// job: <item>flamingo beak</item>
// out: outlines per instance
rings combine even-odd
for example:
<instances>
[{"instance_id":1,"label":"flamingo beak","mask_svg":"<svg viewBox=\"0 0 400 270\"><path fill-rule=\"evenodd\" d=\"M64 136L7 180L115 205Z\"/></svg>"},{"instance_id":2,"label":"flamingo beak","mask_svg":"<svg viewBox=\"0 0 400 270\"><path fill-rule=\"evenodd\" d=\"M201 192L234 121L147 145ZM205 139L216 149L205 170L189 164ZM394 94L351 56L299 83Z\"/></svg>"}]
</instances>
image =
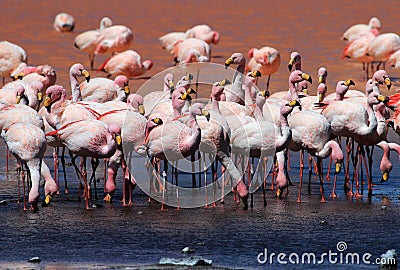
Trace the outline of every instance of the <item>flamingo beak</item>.
<instances>
[{"instance_id":1,"label":"flamingo beak","mask_svg":"<svg viewBox=\"0 0 400 270\"><path fill-rule=\"evenodd\" d=\"M172 80L168 80L168 85L171 92L174 90L174 84Z\"/></svg>"},{"instance_id":2,"label":"flamingo beak","mask_svg":"<svg viewBox=\"0 0 400 270\"><path fill-rule=\"evenodd\" d=\"M204 115L205 116L207 121L209 122L210 120L210 114L208 110L203 110L201 111L202 115Z\"/></svg>"},{"instance_id":3,"label":"flamingo beak","mask_svg":"<svg viewBox=\"0 0 400 270\"><path fill-rule=\"evenodd\" d=\"M270 95L269 91L265 90L263 91L261 91L261 95L265 98L269 97Z\"/></svg>"},{"instance_id":4,"label":"flamingo beak","mask_svg":"<svg viewBox=\"0 0 400 270\"><path fill-rule=\"evenodd\" d=\"M219 82L219 86L224 86L232 83L228 80L226 79L224 79Z\"/></svg>"},{"instance_id":5,"label":"flamingo beak","mask_svg":"<svg viewBox=\"0 0 400 270\"><path fill-rule=\"evenodd\" d=\"M82 70L81 73L85 78L88 83L90 80L90 75L88 71L86 70Z\"/></svg>"},{"instance_id":6,"label":"flamingo beak","mask_svg":"<svg viewBox=\"0 0 400 270\"><path fill-rule=\"evenodd\" d=\"M145 109L143 105L142 104L138 106L138 110L141 115L145 115Z\"/></svg>"},{"instance_id":7,"label":"flamingo beak","mask_svg":"<svg viewBox=\"0 0 400 270\"><path fill-rule=\"evenodd\" d=\"M340 173L341 169L341 163L340 162L336 162L335 167L335 175L339 173Z\"/></svg>"},{"instance_id":8,"label":"flamingo beak","mask_svg":"<svg viewBox=\"0 0 400 270\"><path fill-rule=\"evenodd\" d=\"M38 101L42 101L43 99L43 93L39 92L38 91L37 96Z\"/></svg>"},{"instance_id":9,"label":"flamingo beak","mask_svg":"<svg viewBox=\"0 0 400 270\"><path fill-rule=\"evenodd\" d=\"M385 82L386 85L388 90L390 90L391 86L391 82L390 78L385 78L384 82Z\"/></svg>"},{"instance_id":10,"label":"flamingo beak","mask_svg":"<svg viewBox=\"0 0 400 270\"><path fill-rule=\"evenodd\" d=\"M124 91L126 95L129 95L130 93L130 89L128 85L124 86Z\"/></svg>"},{"instance_id":11,"label":"flamingo beak","mask_svg":"<svg viewBox=\"0 0 400 270\"><path fill-rule=\"evenodd\" d=\"M386 97L382 95L379 95L377 99L379 100L377 101L383 102L385 104L389 101L389 97Z\"/></svg>"},{"instance_id":12,"label":"flamingo beak","mask_svg":"<svg viewBox=\"0 0 400 270\"><path fill-rule=\"evenodd\" d=\"M260 71L256 70L255 70L253 71L252 71L250 75L255 78L257 77L261 77L262 75Z\"/></svg>"},{"instance_id":13,"label":"flamingo beak","mask_svg":"<svg viewBox=\"0 0 400 270\"><path fill-rule=\"evenodd\" d=\"M389 178L389 173L390 172L386 171L384 173L383 171L381 182L386 182Z\"/></svg>"},{"instance_id":14,"label":"flamingo beak","mask_svg":"<svg viewBox=\"0 0 400 270\"><path fill-rule=\"evenodd\" d=\"M229 58L225 61L225 69L227 69L234 61L235 60L231 57Z\"/></svg>"},{"instance_id":15,"label":"flamingo beak","mask_svg":"<svg viewBox=\"0 0 400 270\"><path fill-rule=\"evenodd\" d=\"M291 58L288 64L288 68L291 73L293 65L293 64L295 60L294 58Z\"/></svg>"},{"instance_id":16,"label":"flamingo beak","mask_svg":"<svg viewBox=\"0 0 400 270\"><path fill-rule=\"evenodd\" d=\"M301 105L298 100L293 100L289 102L289 105L290 107L301 106Z\"/></svg>"},{"instance_id":17,"label":"flamingo beak","mask_svg":"<svg viewBox=\"0 0 400 270\"><path fill-rule=\"evenodd\" d=\"M186 92L188 94L196 94L196 91L194 89L190 88L188 88Z\"/></svg>"},{"instance_id":18,"label":"flamingo beak","mask_svg":"<svg viewBox=\"0 0 400 270\"><path fill-rule=\"evenodd\" d=\"M312 85L312 80L311 76L306 73L302 73L301 78L302 76L302 79L307 81L311 83Z\"/></svg>"},{"instance_id":19,"label":"flamingo beak","mask_svg":"<svg viewBox=\"0 0 400 270\"><path fill-rule=\"evenodd\" d=\"M323 83L324 79L324 76L318 76L318 84Z\"/></svg>"},{"instance_id":20,"label":"flamingo beak","mask_svg":"<svg viewBox=\"0 0 400 270\"><path fill-rule=\"evenodd\" d=\"M308 95L308 90L309 89L305 88L302 90L305 95Z\"/></svg>"},{"instance_id":21,"label":"flamingo beak","mask_svg":"<svg viewBox=\"0 0 400 270\"><path fill-rule=\"evenodd\" d=\"M19 104L21 99L21 95L17 95L16 98L16 104Z\"/></svg>"},{"instance_id":22,"label":"flamingo beak","mask_svg":"<svg viewBox=\"0 0 400 270\"><path fill-rule=\"evenodd\" d=\"M120 146L122 142L122 140L121 135L116 135L115 138L115 140L118 146Z\"/></svg>"},{"instance_id":23,"label":"flamingo beak","mask_svg":"<svg viewBox=\"0 0 400 270\"><path fill-rule=\"evenodd\" d=\"M346 80L344 84L347 86L351 86L351 85L355 86L355 82L352 80Z\"/></svg>"},{"instance_id":24,"label":"flamingo beak","mask_svg":"<svg viewBox=\"0 0 400 270\"><path fill-rule=\"evenodd\" d=\"M192 74L188 74L185 76L185 80L188 81L189 81L193 80L193 75Z\"/></svg>"},{"instance_id":25,"label":"flamingo beak","mask_svg":"<svg viewBox=\"0 0 400 270\"><path fill-rule=\"evenodd\" d=\"M318 93L318 103L321 103L323 100L323 95L320 93Z\"/></svg>"},{"instance_id":26,"label":"flamingo beak","mask_svg":"<svg viewBox=\"0 0 400 270\"><path fill-rule=\"evenodd\" d=\"M45 107L49 107L50 106L52 102L51 98L47 96L44 101L44 105Z\"/></svg>"}]
</instances>

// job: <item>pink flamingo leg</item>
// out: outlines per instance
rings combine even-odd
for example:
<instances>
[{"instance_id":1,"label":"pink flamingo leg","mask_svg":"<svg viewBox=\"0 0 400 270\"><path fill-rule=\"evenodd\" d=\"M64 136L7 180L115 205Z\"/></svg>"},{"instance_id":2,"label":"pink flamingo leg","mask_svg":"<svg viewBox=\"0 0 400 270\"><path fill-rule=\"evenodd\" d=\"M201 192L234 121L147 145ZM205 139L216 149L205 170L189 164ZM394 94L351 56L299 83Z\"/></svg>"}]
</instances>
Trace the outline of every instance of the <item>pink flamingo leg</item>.
<instances>
[{"instance_id":1,"label":"pink flamingo leg","mask_svg":"<svg viewBox=\"0 0 400 270\"><path fill-rule=\"evenodd\" d=\"M303 178L304 162L304 153L302 149L300 152L300 166L299 179L300 177L298 196L297 202L299 203L303 202L301 200L301 193Z\"/></svg>"}]
</instances>

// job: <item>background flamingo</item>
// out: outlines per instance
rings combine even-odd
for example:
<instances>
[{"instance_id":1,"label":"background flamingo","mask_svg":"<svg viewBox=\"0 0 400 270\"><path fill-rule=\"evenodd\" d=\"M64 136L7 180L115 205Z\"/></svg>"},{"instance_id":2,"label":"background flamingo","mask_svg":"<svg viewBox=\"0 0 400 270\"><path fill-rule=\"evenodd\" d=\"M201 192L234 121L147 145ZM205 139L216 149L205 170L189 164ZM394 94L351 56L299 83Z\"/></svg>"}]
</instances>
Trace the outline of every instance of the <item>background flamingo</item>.
<instances>
[{"instance_id":1,"label":"background flamingo","mask_svg":"<svg viewBox=\"0 0 400 270\"><path fill-rule=\"evenodd\" d=\"M73 16L67 13L63 12L58 14L55 17L53 25L54 29L60 32L72 32L74 29L75 25L75 21Z\"/></svg>"}]
</instances>

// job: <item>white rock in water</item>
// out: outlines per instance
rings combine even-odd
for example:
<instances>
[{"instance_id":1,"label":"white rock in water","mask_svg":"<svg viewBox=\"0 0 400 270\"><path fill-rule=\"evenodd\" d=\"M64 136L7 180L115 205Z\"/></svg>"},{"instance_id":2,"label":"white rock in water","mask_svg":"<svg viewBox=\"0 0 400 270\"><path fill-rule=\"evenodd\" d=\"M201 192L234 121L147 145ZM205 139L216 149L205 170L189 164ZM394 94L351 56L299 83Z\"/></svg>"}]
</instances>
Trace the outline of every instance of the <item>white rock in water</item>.
<instances>
[{"instance_id":1,"label":"white rock in water","mask_svg":"<svg viewBox=\"0 0 400 270\"><path fill-rule=\"evenodd\" d=\"M160 265L170 265L189 266L211 266L212 264L212 260L209 260L204 258L200 256L192 256L194 257L186 258L180 258L176 259L172 258L161 258L159 262Z\"/></svg>"},{"instance_id":2,"label":"white rock in water","mask_svg":"<svg viewBox=\"0 0 400 270\"><path fill-rule=\"evenodd\" d=\"M29 259L28 262L35 263L40 263L41 261L42 260L38 257L33 257Z\"/></svg>"},{"instance_id":3,"label":"white rock in water","mask_svg":"<svg viewBox=\"0 0 400 270\"><path fill-rule=\"evenodd\" d=\"M182 252L186 254L190 254L196 252L188 247L186 247L182 249Z\"/></svg>"}]
</instances>

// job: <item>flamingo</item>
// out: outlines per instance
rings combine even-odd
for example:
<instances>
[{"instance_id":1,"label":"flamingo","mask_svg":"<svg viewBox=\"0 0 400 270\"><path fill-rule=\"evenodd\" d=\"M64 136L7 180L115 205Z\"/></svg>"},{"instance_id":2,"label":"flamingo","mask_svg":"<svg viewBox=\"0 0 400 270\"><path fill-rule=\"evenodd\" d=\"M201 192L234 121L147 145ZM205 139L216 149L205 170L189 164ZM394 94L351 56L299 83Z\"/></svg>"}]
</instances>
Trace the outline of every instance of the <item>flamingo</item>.
<instances>
[{"instance_id":1,"label":"flamingo","mask_svg":"<svg viewBox=\"0 0 400 270\"><path fill-rule=\"evenodd\" d=\"M88 81L83 81L79 86L79 90L81 94L82 100L87 101L94 101L102 103L116 99L122 101L126 101L127 96L130 94L129 81L127 77L123 75L119 75L113 80L101 77L93 78Z\"/></svg>"},{"instance_id":2,"label":"flamingo","mask_svg":"<svg viewBox=\"0 0 400 270\"><path fill-rule=\"evenodd\" d=\"M381 23L379 19L376 17L372 17L369 22L367 26L367 24L357 24L353 25L346 30L340 39L350 42L354 40L356 38L361 34L368 32L372 29L376 29L376 31L379 31L381 27Z\"/></svg>"},{"instance_id":3,"label":"flamingo","mask_svg":"<svg viewBox=\"0 0 400 270\"><path fill-rule=\"evenodd\" d=\"M84 158L88 157L95 158L108 158L112 157L117 149L121 144L121 128L115 124L109 125L101 121L89 119L91 120L82 120L71 122L54 131L47 133L46 136L55 136L59 138L65 146L71 153ZM86 209L89 209L88 200L89 202L89 193L86 175L86 171L80 172L74 161L73 164L76 170L80 175L84 182L84 195L86 203Z\"/></svg>"},{"instance_id":4,"label":"flamingo","mask_svg":"<svg viewBox=\"0 0 400 270\"><path fill-rule=\"evenodd\" d=\"M104 71L108 73L108 77L114 77L120 75L124 75L129 78L131 78L143 75L144 73L152 68L153 64L152 60L144 60L142 63L141 57L136 51L128 50L123 52L116 54L107 60L100 66L99 70Z\"/></svg>"},{"instance_id":5,"label":"flamingo","mask_svg":"<svg viewBox=\"0 0 400 270\"><path fill-rule=\"evenodd\" d=\"M343 160L343 153L338 143L331 139L331 131L330 124L324 116L317 112L310 110L304 110L300 111L294 112L288 117L288 122L289 126L292 131L292 139L287 148L293 151L305 150L313 156L317 157L318 176L319 176L321 188L321 202L325 202L322 175L322 168L321 163L323 159L330 155L335 164L335 183L336 181L336 175L340 170L341 164ZM300 181L298 197L298 202L301 202L301 195L302 179L304 164L300 163ZM301 152L301 161L303 161L303 152Z\"/></svg>"},{"instance_id":6,"label":"flamingo","mask_svg":"<svg viewBox=\"0 0 400 270\"><path fill-rule=\"evenodd\" d=\"M400 68L400 50L397 50L397 51L390 55L390 56L387 61L387 64L391 66L395 69L396 69Z\"/></svg>"},{"instance_id":7,"label":"flamingo","mask_svg":"<svg viewBox=\"0 0 400 270\"><path fill-rule=\"evenodd\" d=\"M75 21L73 16L67 13L63 12L58 14L55 17L53 25L54 29L59 32L72 32L74 29L75 25Z\"/></svg>"},{"instance_id":8,"label":"flamingo","mask_svg":"<svg viewBox=\"0 0 400 270\"><path fill-rule=\"evenodd\" d=\"M327 118L331 125L331 130L333 135L338 136L354 138L361 145L365 143L369 144L369 137L374 137L374 134L379 135L380 131L387 124L383 121L377 119L376 113L378 113L378 118L382 119L380 115L380 109L377 105L382 102L387 103L388 99L381 95L373 91L372 90L367 99L367 106L362 105L362 104L344 100L331 103L321 112ZM371 190L371 184L369 181L369 193ZM358 195L358 189L356 194Z\"/></svg>"},{"instance_id":9,"label":"flamingo","mask_svg":"<svg viewBox=\"0 0 400 270\"><path fill-rule=\"evenodd\" d=\"M173 54L174 47L175 43L181 40L188 38L187 33L183 32L171 32L159 37L159 41L160 41L162 45L162 49L166 50L168 53Z\"/></svg>"},{"instance_id":10,"label":"flamingo","mask_svg":"<svg viewBox=\"0 0 400 270\"><path fill-rule=\"evenodd\" d=\"M361 62L363 66L363 75L366 75L367 79L369 76L369 64L376 60L371 56L366 54L371 43L376 37L378 33L376 29L372 29L371 31L361 34L356 38L352 41L348 43L344 49L343 48L341 59L347 58L352 59L358 62Z\"/></svg>"},{"instance_id":11,"label":"flamingo","mask_svg":"<svg viewBox=\"0 0 400 270\"><path fill-rule=\"evenodd\" d=\"M118 52L122 52L131 49L132 44L134 39L133 31L128 27L123 25L113 25L99 30L99 34L96 40L96 48L93 54L112 54Z\"/></svg>"},{"instance_id":12,"label":"flamingo","mask_svg":"<svg viewBox=\"0 0 400 270\"><path fill-rule=\"evenodd\" d=\"M186 37L191 38L195 38L200 39L205 41L206 43L211 44L211 43L216 44L219 42L220 38L220 34L218 31L212 30L210 26L203 24L202 25L198 25L194 26L186 31L185 33Z\"/></svg>"},{"instance_id":13,"label":"flamingo","mask_svg":"<svg viewBox=\"0 0 400 270\"><path fill-rule=\"evenodd\" d=\"M173 54L175 57L175 61L181 65L193 62L210 62L211 56L211 50L209 45L204 41L200 39L194 38L190 38L186 39L177 41L174 45Z\"/></svg>"},{"instance_id":14,"label":"flamingo","mask_svg":"<svg viewBox=\"0 0 400 270\"><path fill-rule=\"evenodd\" d=\"M96 49L96 41L100 34L99 31L105 28L113 25L113 23L111 19L107 17L103 17L100 22L100 29L86 31L76 36L74 42L74 47L80 50L80 51L88 53L89 57L90 64L90 68L93 69L94 63L95 54L94 53Z\"/></svg>"},{"instance_id":15,"label":"flamingo","mask_svg":"<svg viewBox=\"0 0 400 270\"><path fill-rule=\"evenodd\" d=\"M225 90L228 90L225 92L226 100L229 101L235 102L243 105L244 103L245 98L245 94L242 88L244 83L245 75L244 75L246 64L246 60L242 53L233 53L225 62L225 67L228 68L228 67L233 64L238 66L237 67L233 78L231 87Z\"/></svg>"},{"instance_id":16,"label":"flamingo","mask_svg":"<svg viewBox=\"0 0 400 270\"><path fill-rule=\"evenodd\" d=\"M27 62L27 56L25 50L21 47L20 46L10 42L6 41L1 41L0 44L0 76L3 77L3 86L5 82L5 77L9 77L12 72L18 67L20 63L25 62Z\"/></svg>"},{"instance_id":17,"label":"flamingo","mask_svg":"<svg viewBox=\"0 0 400 270\"><path fill-rule=\"evenodd\" d=\"M391 54L395 52L400 49L400 37L398 34L394 33L385 33L376 37L369 45L367 50L366 55L369 56L373 57L375 61L379 61L383 63L387 61ZM379 69L380 65L380 63L377 68L377 70Z\"/></svg>"},{"instance_id":18,"label":"flamingo","mask_svg":"<svg viewBox=\"0 0 400 270\"><path fill-rule=\"evenodd\" d=\"M14 87L6 90L0 91L0 100L8 104L17 104L21 102L23 99L22 104L23 104L27 105L29 102L28 98L25 93L25 89L23 85L22 84L18 84Z\"/></svg>"},{"instance_id":19,"label":"flamingo","mask_svg":"<svg viewBox=\"0 0 400 270\"><path fill-rule=\"evenodd\" d=\"M29 195L28 201L31 205L31 209L36 212L38 210L39 186L42 160L46 149L46 141L44 133L42 129L30 123L15 123L6 128L2 131L1 135L10 150L22 164L28 168L31 179L32 186ZM52 181L46 178L45 191L46 196L45 201L46 204L50 203L51 196L55 194L57 190L57 187L53 179ZM25 204L25 198L24 201L24 209L26 209Z\"/></svg>"},{"instance_id":20,"label":"flamingo","mask_svg":"<svg viewBox=\"0 0 400 270\"><path fill-rule=\"evenodd\" d=\"M33 73L37 71L37 66L28 66L27 63L23 62L21 62L18 66L10 75L13 80L16 80L21 79L25 76L29 74Z\"/></svg>"},{"instance_id":21,"label":"flamingo","mask_svg":"<svg viewBox=\"0 0 400 270\"><path fill-rule=\"evenodd\" d=\"M78 77L84 77L87 83L88 82L90 81L90 75L88 71L84 68L82 64L79 63L73 64L70 69L70 79L72 95L72 102L82 101L82 97L80 89L80 84L78 80Z\"/></svg>"},{"instance_id":22,"label":"flamingo","mask_svg":"<svg viewBox=\"0 0 400 270\"><path fill-rule=\"evenodd\" d=\"M268 76L267 81L266 90L270 89L269 88L270 79L271 75L278 71L280 64L280 55L278 50L274 48L265 46L260 49L254 48L251 49L248 54L250 60L247 65L247 69L251 71L256 70L260 71L262 76L266 75Z\"/></svg>"},{"instance_id":23,"label":"flamingo","mask_svg":"<svg viewBox=\"0 0 400 270\"><path fill-rule=\"evenodd\" d=\"M104 113L98 117L98 119L110 125L115 124L122 127L121 135L124 148L123 148L126 153L127 154L134 151L141 155L145 155L145 151L142 150L145 137L145 130L147 119L143 116L144 112L139 108L144 105L139 104L142 100L141 96L134 94L129 96L128 100L128 104L125 104L125 109L113 110ZM133 186L134 186L136 182L134 177L130 175L129 171L126 167L122 150L117 149L113 157L110 158L109 165L107 170L108 174L105 190L106 193L104 201L108 202L112 202L112 197L115 191L115 180L117 173L118 167L121 166L124 174L124 180L126 181L130 179ZM125 196L123 196L123 205L125 205ZM131 200L128 203L129 206L131 204ZM143 113L138 113L137 111L141 111ZM134 108L131 109L132 105Z\"/></svg>"},{"instance_id":24,"label":"flamingo","mask_svg":"<svg viewBox=\"0 0 400 270\"><path fill-rule=\"evenodd\" d=\"M231 138L232 152L247 155L253 157L263 158L275 152L279 152L285 149L288 145L292 137L292 133L288 125L287 118L295 106L300 106L299 102L295 100L287 102L280 107L280 118L281 126L279 127L271 121L252 121L233 131ZM287 183L281 181L278 183L278 190L280 190L286 187ZM276 194L279 198L281 190Z\"/></svg>"},{"instance_id":25,"label":"flamingo","mask_svg":"<svg viewBox=\"0 0 400 270\"><path fill-rule=\"evenodd\" d=\"M149 93L143 97L143 101L145 109L145 111L150 112L155 105L157 103L164 100L170 99L172 98L172 94L175 88L174 87L174 76L172 73L168 73L164 75L163 84L163 91L153 91Z\"/></svg>"}]
</instances>

